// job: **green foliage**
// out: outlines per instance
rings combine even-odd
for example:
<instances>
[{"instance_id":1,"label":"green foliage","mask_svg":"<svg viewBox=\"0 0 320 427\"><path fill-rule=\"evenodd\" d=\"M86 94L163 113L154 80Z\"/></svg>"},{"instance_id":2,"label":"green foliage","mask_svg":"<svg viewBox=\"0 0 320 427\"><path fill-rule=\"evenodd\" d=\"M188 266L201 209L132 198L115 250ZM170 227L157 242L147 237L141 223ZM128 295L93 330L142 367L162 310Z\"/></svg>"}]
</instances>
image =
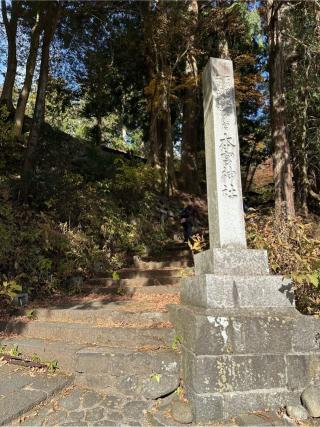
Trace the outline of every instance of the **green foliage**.
<instances>
[{"instance_id":1,"label":"green foliage","mask_svg":"<svg viewBox=\"0 0 320 427\"><path fill-rule=\"evenodd\" d=\"M143 253L146 246L153 245L158 246L160 241L166 239L166 233L161 224L159 216L155 210L156 194L155 196L156 180L153 170L146 165L132 161L115 159L106 155L98 148L92 148L83 142L47 128L37 152L37 166L32 183L33 191L29 200L29 205L21 205L16 198L20 184L17 178L12 179L0 174L0 238L2 243L0 247L0 295L3 302L10 303L15 294L25 290L32 298L59 292L79 292L81 286L71 290L73 276L89 277L100 271L117 271L130 260L133 253ZM19 168L11 170L18 177Z\"/></svg>"},{"instance_id":2,"label":"green foliage","mask_svg":"<svg viewBox=\"0 0 320 427\"><path fill-rule=\"evenodd\" d=\"M285 53L289 56L295 51L295 57L285 75L286 79L285 88L287 119L287 129L293 161L292 161L295 185L295 193L296 205L302 208L305 215L308 209L317 214L319 213L320 201L319 195L320 181L319 161L320 155L320 136L319 131L320 109L320 101L319 44L318 19L319 7L314 0L304 2L296 2L293 7L286 9L284 20Z\"/></svg>"},{"instance_id":3,"label":"green foliage","mask_svg":"<svg viewBox=\"0 0 320 427\"><path fill-rule=\"evenodd\" d=\"M292 279L297 283L302 286L305 282L306 283L315 287L315 288L319 288L320 282L320 268L316 268L316 269L310 272L304 271L306 272L296 272L291 274ZM320 265L316 262L316 266Z\"/></svg>"},{"instance_id":4,"label":"green foliage","mask_svg":"<svg viewBox=\"0 0 320 427\"><path fill-rule=\"evenodd\" d=\"M245 26L245 39L248 44L252 43L252 39L256 38L258 44L261 49L264 45L262 37L261 22L261 18L259 12L257 8L249 9L248 4L245 2L237 0L230 6L226 8L226 12L234 14L235 18L240 20L241 24Z\"/></svg>"},{"instance_id":5,"label":"green foliage","mask_svg":"<svg viewBox=\"0 0 320 427\"><path fill-rule=\"evenodd\" d=\"M54 373L59 369L59 365L57 360L53 360L43 361L38 354L34 353L31 357L31 359L33 362L45 365L50 373ZM23 356L23 353L18 349L20 348L16 345L9 349L7 345L1 345L0 348L0 355L8 355L14 357L19 357Z\"/></svg>"},{"instance_id":6,"label":"green foliage","mask_svg":"<svg viewBox=\"0 0 320 427\"><path fill-rule=\"evenodd\" d=\"M25 314L25 315L28 319L33 320L37 318L36 311L37 310L31 309L29 310L27 310Z\"/></svg>"},{"instance_id":7,"label":"green foliage","mask_svg":"<svg viewBox=\"0 0 320 427\"><path fill-rule=\"evenodd\" d=\"M183 337L179 335L175 335L171 346L173 350L177 351L182 342Z\"/></svg>"},{"instance_id":8,"label":"green foliage","mask_svg":"<svg viewBox=\"0 0 320 427\"><path fill-rule=\"evenodd\" d=\"M34 353L33 354L31 358L33 362L45 365L50 373L54 373L59 369L59 365L57 360L53 360L43 361L38 354ZM7 345L1 345L0 348L0 355L8 355L12 357L22 357L23 353L18 349L20 348L16 345L9 349Z\"/></svg>"},{"instance_id":9,"label":"green foliage","mask_svg":"<svg viewBox=\"0 0 320 427\"><path fill-rule=\"evenodd\" d=\"M68 88L66 83L63 79L59 78L55 79L49 76L47 88L46 99L46 118L48 122L55 128L68 132L70 127L69 122L69 113L71 106L73 96L72 91Z\"/></svg>"},{"instance_id":10,"label":"green foliage","mask_svg":"<svg viewBox=\"0 0 320 427\"><path fill-rule=\"evenodd\" d=\"M40 356L35 353L34 352L31 358L31 359L33 362L41 364L39 363L41 363L41 359Z\"/></svg>"},{"instance_id":11,"label":"green foliage","mask_svg":"<svg viewBox=\"0 0 320 427\"><path fill-rule=\"evenodd\" d=\"M0 356L2 354L6 354L7 345L0 345Z\"/></svg>"},{"instance_id":12,"label":"green foliage","mask_svg":"<svg viewBox=\"0 0 320 427\"><path fill-rule=\"evenodd\" d=\"M122 296L124 296L126 294L126 290L124 286L118 285L120 286L118 286L116 291L117 295Z\"/></svg>"},{"instance_id":13,"label":"green foliage","mask_svg":"<svg viewBox=\"0 0 320 427\"><path fill-rule=\"evenodd\" d=\"M8 352L9 355L13 357L17 357L21 356L22 353L21 352L19 349L18 345L14 345Z\"/></svg>"},{"instance_id":14,"label":"green foliage","mask_svg":"<svg viewBox=\"0 0 320 427\"><path fill-rule=\"evenodd\" d=\"M147 207L151 205L154 201L155 190L157 189L157 184L159 177L155 169L149 165L145 164L130 164L121 160L117 160L116 163L117 171L112 186L113 191L118 194L119 198L122 198L126 200L126 205L130 209L137 207L137 203L145 202Z\"/></svg>"},{"instance_id":15,"label":"green foliage","mask_svg":"<svg viewBox=\"0 0 320 427\"><path fill-rule=\"evenodd\" d=\"M177 397L182 398L184 394L184 390L182 386L180 384L175 391L175 393L179 396Z\"/></svg>"},{"instance_id":16,"label":"green foliage","mask_svg":"<svg viewBox=\"0 0 320 427\"><path fill-rule=\"evenodd\" d=\"M59 365L57 360L51 360L43 362L46 366L48 370L51 373L55 373L59 368L58 364Z\"/></svg>"},{"instance_id":17,"label":"green foliage","mask_svg":"<svg viewBox=\"0 0 320 427\"><path fill-rule=\"evenodd\" d=\"M1 182L1 176L10 176L16 169L22 157L22 146L19 144L15 144L11 136L12 124L9 113L4 105L0 105L0 166L0 184Z\"/></svg>"},{"instance_id":18,"label":"green foliage","mask_svg":"<svg viewBox=\"0 0 320 427\"><path fill-rule=\"evenodd\" d=\"M12 299L22 291L22 286L14 280L10 280L8 281L6 280L2 282L0 286L0 295L4 296L8 296L11 300Z\"/></svg>"},{"instance_id":19,"label":"green foliage","mask_svg":"<svg viewBox=\"0 0 320 427\"><path fill-rule=\"evenodd\" d=\"M160 383L161 378L161 374L159 373L153 373L150 377L151 380L156 382L159 383Z\"/></svg>"},{"instance_id":20,"label":"green foliage","mask_svg":"<svg viewBox=\"0 0 320 427\"><path fill-rule=\"evenodd\" d=\"M296 304L300 311L309 314L319 314L320 300L320 289L319 285L320 277L320 242L314 236L314 224L306 221L298 217L289 219L275 217L272 213L267 215L263 215L256 212L252 212L247 217L247 236L249 245L254 248L268 250L270 267L274 273L284 275L291 278L294 282L295 286Z\"/></svg>"},{"instance_id":21,"label":"green foliage","mask_svg":"<svg viewBox=\"0 0 320 427\"><path fill-rule=\"evenodd\" d=\"M120 278L120 277L119 273L114 271L113 273L112 271L112 279L115 280L119 280Z\"/></svg>"}]
</instances>

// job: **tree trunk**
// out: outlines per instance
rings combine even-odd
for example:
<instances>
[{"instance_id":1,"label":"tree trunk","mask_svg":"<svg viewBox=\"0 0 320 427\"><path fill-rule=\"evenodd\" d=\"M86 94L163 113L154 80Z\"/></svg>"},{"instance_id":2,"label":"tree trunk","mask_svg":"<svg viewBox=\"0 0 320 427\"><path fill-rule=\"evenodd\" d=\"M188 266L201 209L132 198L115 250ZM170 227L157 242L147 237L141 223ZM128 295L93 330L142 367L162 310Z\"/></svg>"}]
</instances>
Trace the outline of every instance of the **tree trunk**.
<instances>
[{"instance_id":1,"label":"tree trunk","mask_svg":"<svg viewBox=\"0 0 320 427\"><path fill-rule=\"evenodd\" d=\"M257 162L255 158L256 151L256 147L258 142L256 140L252 147L246 164L244 178L244 182L243 186L245 194L250 191L251 186L253 179L254 174L257 168Z\"/></svg>"},{"instance_id":2,"label":"tree trunk","mask_svg":"<svg viewBox=\"0 0 320 427\"><path fill-rule=\"evenodd\" d=\"M143 9L144 31L146 42L145 51L146 65L148 73L148 84L146 91L149 98L148 108L150 113L149 132L148 163L158 170L163 192L168 195L171 193L175 185L174 158L171 123L171 115L170 102L172 71L168 64L166 53L159 49L156 41L159 37L158 28L156 24L158 18L167 13L163 4L163 2L159 2L157 10L154 13L152 3L150 1Z\"/></svg>"},{"instance_id":3,"label":"tree trunk","mask_svg":"<svg viewBox=\"0 0 320 427\"><path fill-rule=\"evenodd\" d=\"M268 0L268 15L269 37L269 63L270 85L270 104L273 153L274 179L275 193L275 209L278 214L284 213L289 216L295 216L294 197L294 191L292 173L292 168L290 154L290 149L286 129L285 101L284 86L284 67L281 28L283 12L282 3L280 0Z\"/></svg>"},{"instance_id":4,"label":"tree trunk","mask_svg":"<svg viewBox=\"0 0 320 427\"><path fill-rule=\"evenodd\" d=\"M222 31L219 36L219 45L218 43L219 57L222 59L230 59L229 47L225 31Z\"/></svg>"},{"instance_id":5,"label":"tree trunk","mask_svg":"<svg viewBox=\"0 0 320 427\"><path fill-rule=\"evenodd\" d=\"M305 72L305 80L304 84L302 88L302 103L303 107L302 114L302 129L300 147L300 157L299 161L300 165L300 193L301 197L300 198L302 211L305 216L309 215L308 214L308 199L309 189L308 166L308 162L307 143L306 145L307 137L307 127L309 99L307 86L309 77L310 63L308 61ZM305 54L306 61L309 60L307 51Z\"/></svg>"},{"instance_id":6,"label":"tree trunk","mask_svg":"<svg viewBox=\"0 0 320 427\"><path fill-rule=\"evenodd\" d=\"M150 106L149 110L150 112L148 142L149 140L148 149L148 163L156 169L160 170L161 166L160 165L159 152L160 154L159 132L158 115L157 100L159 95L158 92L158 83L157 78L153 77L151 69L149 69L149 82L154 81L154 88L153 92L150 96L149 104Z\"/></svg>"},{"instance_id":7,"label":"tree trunk","mask_svg":"<svg viewBox=\"0 0 320 427\"><path fill-rule=\"evenodd\" d=\"M316 36L320 41L320 5L315 2L314 1L315 15L315 32Z\"/></svg>"},{"instance_id":8,"label":"tree trunk","mask_svg":"<svg viewBox=\"0 0 320 427\"><path fill-rule=\"evenodd\" d=\"M23 87L20 93L15 114L13 130L13 136L18 139L21 138L26 107L31 89L34 73L39 45L40 36L42 28L41 21L40 12L38 11L35 24L34 25L31 32L31 36L29 53L27 61L26 66L25 78Z\"/></svg>"},{"instance_id":9,"label":"tree trunk","mask_svg":"<svg viewBox=\"0 0 320 427\"><path fill-rule=\"evenodd\" d=\"M141 2L140 5L143 22L144 37L146 41L144 48L144 55L147 72L147 78L149 90L147 95L149 96L148 104L149 116L147 156L148 163L156 169L160 170L158 134L158 123L157 101L159 94L159 81L157 77L158 70L157 63L154 59L155 55L154 46L151 42L154 29L153 28L153 24L152 1L150 0L147 2Z\"/></svg>"},{"instance_id":10,"label":"tree trunk","mask_svg":"<svg viewBox=\"0 0 320 427\"><path fill-rule=\"evenodd\" d=\"M198 4L197 0L191 0L188 6L188 10L190 17L190 29L189 44L190 48L187 55L185 75L185 79L187 87L184 92L183 103L182 143L181 146L181 170L183 189L188 192L193 193L199 192L199 182L197 162L198 134L198 127L199 117L198 104L199 100L198 91L198 68L194 50L195 32L198 21Z\"/></svg>"},{"instance_id":11,"label":"tree trunk","mask_svg":"<svg viewBox=\"0 0 320 427\"><path fill-rule=\"evenodd\" d=\"M224 18L222 22L222 27L219 32L218 46L218 50L219 56L222 59L230 59L229 46L228 41L226 35L228 27L225 16L225 11L223 14ZM224 11L226 6L225 1L223 0L218 0L217 5L220 8Z\"/></svg>"},{"instance_id":12,"label":"tree trunk","mask_svg":"<svg viewBox=\"0 0 320 427\"><path fill-rule=\"evenodd\" d=\"M162 181L164 192L167 196L171 195L174 187L175 187L175 179L174 168L173 155L174 157L173 148L172 134L171 117L171 112L169 104L168 107L164 114L163 127L163 133L161 147L161 151L160 158L162 158L162 162L163 174Z\"/></svg>"},{"instance_id":13,"label":"tree trunk","mask_svg":"<svg viewBox=\"0 0 320 427\"><path fill-rule=\"evenodd\" d=\"M18 19L20 6L18 1L12 1L11 17L9 21L7 11L6 0L1 0L2 13L3 21L5 26L7 37L8 46L7 63L7 68L5 78L1 95L0 99L0 103L6 105L8 111L12 113L14 112L14 108L12 100L14 84L16 75L17 62L16 53L16 38Z\"/></svg>"},{"instance_id":14,"label":"tree trunk","mask_svg":"<svg viewBox=\"0 0 320 427\"><path fill-rule=\"evenodd\" d=\"M99 147L102 143L102 116L99 114L97 114L96 117L96 135L95 133L96 140L94 141Z\"/></svg>"},{"instance_id":15,"label":"tree trunk","mask_svg":"<svg viewBox=\"0 0 320 427\"><path fill-rule=\"evenodd\" d=\"M51 42L58 22L60 11L60 5L56 2L48 2L44 26L44 33L42 45L41 62L38 84L36 101L34 111L33 120L28 141L22 176L22 197L24 201L28 195L30 183L30 178L32 177L35 153L39 140L40 132L44 121L45 111L45 101L49 70L49 58Z\"/></svg>"},{"instance_id":16,"label":"tree trunk","mask_svg":"<svg viewBox=\"0 0 320 427\"><path fill-rule=\"evenodd\" d=\"M161 174L161 179L162 189L165 194L169 196L172 192L175 185L174 159L172 135L171 114L169 95L170 90L166 76L165 72L159 85L160 89L156 99L155 116L152 120L155 120L156 137L152 144L155 150L153 155L158 163L154 166L159 167Z\"/></svg>"},{"instance_id":17,"label":"tree trunk","mask_svg":"<svg viewBox=\"0 0 320 427\"><path fill-rule=\"evenodd\" d=\"M158 122L156 113L153 107L150 113L150 114L150 116L149 137L148 158L148 163L152 166L156 168L158 171L160 168L159 154L158 133Z\"/></svg>"},{"instance_id":18,"label":"tree trunk","mask_svg":"<svg viewBox=\"0 0 320 427\"><path fill-rule=\"evenodd\" d=\"M151 111L149 137L150 141L149 146L149 150L148 163L160 171L161 177L161 185L163 190L166 195L170 194L175 181L173 162L173 148L171 130L171 114L169 106L164 105L167 103L162 103L161 109L158 104L152 106Z\"/></svg>"}]
</instances>

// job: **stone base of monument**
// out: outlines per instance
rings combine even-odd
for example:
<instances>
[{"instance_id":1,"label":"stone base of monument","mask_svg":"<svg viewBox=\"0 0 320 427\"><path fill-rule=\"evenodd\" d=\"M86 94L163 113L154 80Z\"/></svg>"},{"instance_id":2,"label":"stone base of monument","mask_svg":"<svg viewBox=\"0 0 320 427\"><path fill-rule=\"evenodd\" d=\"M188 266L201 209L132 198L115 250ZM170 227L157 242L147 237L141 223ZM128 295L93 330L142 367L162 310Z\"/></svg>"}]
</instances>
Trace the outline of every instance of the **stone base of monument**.
<instances>
[{"instance_id":1,"label":"stone base of monument","mask_svg":"<svg viewBox=\"0 0 320 427\"><path fill-rule=\"evenodd\" d=\"M294 307L294 294L289 281L269 274L267 251L247 249L243 207L237 120L232 61L211 57L202 73L209 231L211 249L194 256L196 277L183 279L181 293L181 306L171 306L171 319L182 340L183 378L188 397L193 406L195 422L208 423L256 410L279 408L281 405L298 404L301 390L310 383L320 381L320 319L300 315Z\"/></svg>"},{"instance_id":2,"label":"stone base of monument","mask_svg":"<svg viewBox=\"0 0 320 427\"><path fill-rule=\"evenodd\" d=\"M286 404L298 404L301 391L309 384L320 381L320 319L301 315L294 307L293 293L290 282L280 277L268 275L267 254L263 251L241 250L241 263L236 263L237 251L215 250L195 255L196 276L183 279L181 292L182 306L170 306L170 314L177 333L182 339L183 378L188 398L192 405L196 422L208 423L218 419L224 419L247 412L264 409L274 409ZM231 275L227 274L226 258L235 262L231 267ZM255 259L254 269L249 261Z\"/></svg>"}]
</instances>

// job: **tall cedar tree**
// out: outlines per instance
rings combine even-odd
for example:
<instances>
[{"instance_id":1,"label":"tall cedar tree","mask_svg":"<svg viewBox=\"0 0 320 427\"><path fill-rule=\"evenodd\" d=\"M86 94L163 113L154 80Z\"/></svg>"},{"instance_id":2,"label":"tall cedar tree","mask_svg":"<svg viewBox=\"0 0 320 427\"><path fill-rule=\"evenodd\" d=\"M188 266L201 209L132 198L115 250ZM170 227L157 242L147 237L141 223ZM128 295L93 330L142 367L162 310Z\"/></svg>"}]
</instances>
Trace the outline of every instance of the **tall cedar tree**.
<instances>
[{"instance_id":1,"label":"tall cedar tree","mask_svg":"<svg viewBox=\"0 0 320 427\"><path fill-rule=\"evenodd\" d=\"M170 60L169 50L173 47L171 43L173 39L172 34L175 31L170 26L171 19L176 10L171 8L172 5L164 1L159 1L155 10L153 7L153 2L149 1L143 8L144 20L144 28L146 45L145 49L147 66L148 82L145 92L149 97L149 111L150 115L149 138L149 149L148 162L159 170L161 174L163 191L169 195L175 183L172 131L171 114L171 104L170 100L172 87L173 71L173 66Z\"/></svg>"},{"instance_id":2,"label":"tall cedar tree","mask_svg":"<svg viewBox=\"0 0 320 427\"><path fill-rule=\"evenodd\" d=\"M199 192L199 182L197 162L198 136L199 108L199 89L198 80L199 80L197 60L195 50L195 41L198 22L198 0L189 0L187 8L188 18L188 28L189 32L188 39L188 52L186 57L185 78L185 87L183 98L183 113L182 132L181 155L181 173L184 190L191 193L195 193Z\"/></svg>"},{"instance_id":3,"label":"tall cedar tree","mask_svg":"<svg viewBox=\"0 0 320 427\"><path fill-rule=\"evenodd\" d=\"M7 38L8 45L7 62L7 68L5 78L1 95L0 99L0 103L6 105L7 109L12 113L14 112L14 108L12 100L14 86L16 74L17 65L16 44L16 39L18 20L20 12L20 4L18 0L13 0L11 6L11 15L10 20L8 16L8 11L7 7L6 0L1 0L2 16L5 27Z\"/></svg>"},{"instance_id":4,"label":"tall cedar tree","mask_svg":"<svg viewBox=\"0 0 320 427\"><path fill-rule=\"evenodd\" d=\"M38 84L36 101L34 111L33 120L28 141L22 175L22 199L26 200L29 192L31 179L33 174L35 153L39 140L41 128L44 122L45 112L45 101L49 70L49 61L50 47L60 15L61 9L60 3L55 1L53 2L48 1L45 5L44 31L41 56L41 63Z\"/></svg>"},{"instance_id":5,"label":"tall cedar tree","mask_svg":"<svg viewBox=\"0 0 320 427\"><path fill-rule=\"evenodd\" d=\"M20 139L22 135L22 131L25 113L28 100L31 89L34 73L39 45L43 22L43 11L42 9L43 3L39 2L36 2L35 5L36 10L35 15L36 13L34 24L31 30L31 34L29 52L26 64L25 73L25 77L23 86L19 95L16 112L15 113L13 129L13 136L18 139Z\"/></svg>"},{"instance_id":6,"label":"tall cedar tree","mask_svg":"<svg viewBox=\"0 0 320 427\"><path fill-rule=\"evenodd\" d=\"M285 73L285 68L283 52L283 44L282 25L285 3L281 0L268 0L267 6L269 37L269 64L270 86L270 104L271 126L273 150L274 183L275 187L275 209L278 214L284 213L286 215L291 216L295 216L294 193L291 158L289 143L286 128L286 109L284 85Z\"/></svg>"}]
</instances>

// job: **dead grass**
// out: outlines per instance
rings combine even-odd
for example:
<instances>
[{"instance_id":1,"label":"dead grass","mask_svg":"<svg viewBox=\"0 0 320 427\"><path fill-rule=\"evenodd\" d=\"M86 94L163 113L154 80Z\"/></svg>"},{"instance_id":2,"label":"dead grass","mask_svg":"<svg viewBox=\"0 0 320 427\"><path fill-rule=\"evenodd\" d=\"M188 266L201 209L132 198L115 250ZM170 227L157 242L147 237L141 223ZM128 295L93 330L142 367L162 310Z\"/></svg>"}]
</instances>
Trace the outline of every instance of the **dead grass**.
<instances>
[{"instance_id":1,"label":"dead grass","mask_svg":"<svg viewBox=\"0 0 320 427\"><path fill-rule=\"evenodd\" d=\"M70 306L91 303L89 302L99 301L105 304L122 301L129 301L131 298L127 295L104 294L88 293L90 294L83 295L79 294L71 296L61 295L55 295L48 298L44 300L43 299L35 300L27 306L26 305L26 310L31 309L42 308L46 308Z\"/></svg>"},{"instance_id":2,"label":"dead grass","mask_svg":"<svg viewBox=\"0 0 320 427\"><path fill-rule=\"evenodd\" d=\"M163 294L165 293L157 294L144 294L140 293L140 294L135 295L132 297L132 301L135 301L148 304L148 306L152 306L154 308L150 311L160 311L165 312L167 311L166 306L169 304L179 304L180 302L180 295L178 294Z\"/></svg>"},{"instance_id":3,"label":"dead grass","mask_svg":"<svg viewBox=\"0 0 320 427\"><path fill-rule=\"evenodd\" d=\"M47 308L72 306L91 303L100 302L102 306L117 302L124 302L124 305L119 305L116 309L117 311L144 312L167 312L166 305L171 304L180 304L180 296L177 294L169 294L161 293L157 294L143 293L134 294L133 296L126 295L104 294L99 294L91 293L87 295L62 296L60 295L53 296L44 300L35 300L24 309L26 311L38 308ZM19 316L20 320L28 321L28 318ZM9 320L8 315L4 320Z\"/></svg>"}]
</instances>

